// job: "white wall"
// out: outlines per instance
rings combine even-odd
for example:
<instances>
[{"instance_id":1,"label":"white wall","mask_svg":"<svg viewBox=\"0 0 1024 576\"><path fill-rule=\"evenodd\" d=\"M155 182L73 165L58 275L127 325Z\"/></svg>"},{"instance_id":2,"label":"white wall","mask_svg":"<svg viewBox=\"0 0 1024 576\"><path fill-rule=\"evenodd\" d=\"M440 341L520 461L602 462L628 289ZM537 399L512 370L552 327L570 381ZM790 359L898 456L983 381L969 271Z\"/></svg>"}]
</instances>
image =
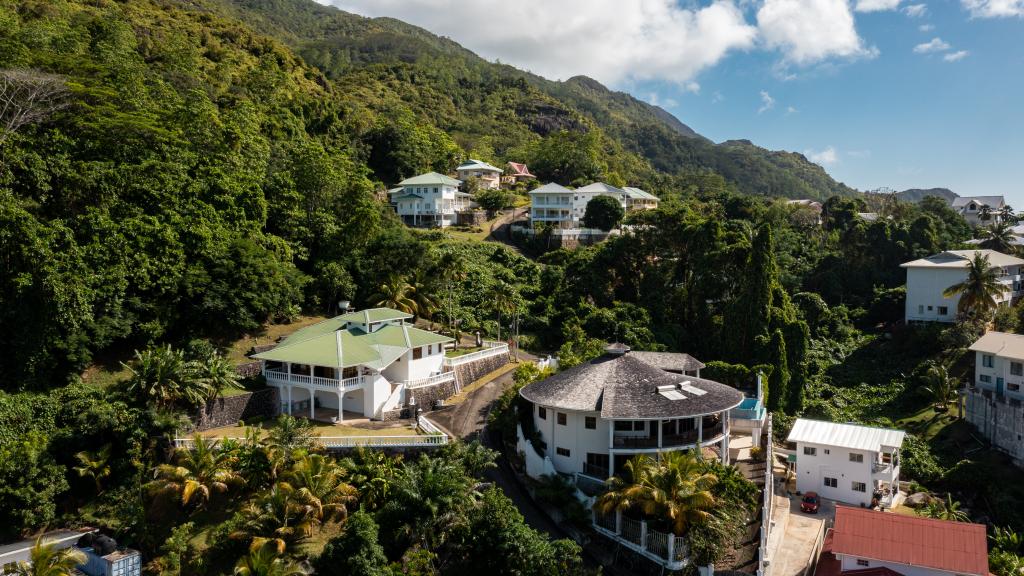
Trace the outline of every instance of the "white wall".
<instances>
[{"instance_id":1,"label":"white wall","mask_svg":"<svg viewBox=\"0 0 1024 576\"><path fill-rule=\"evenodd\" d=\"M579 222L584 216L588 202L598 196L605 195L610 196L619 201L625 211L626 205L626 197L622 194L609 194L596 192L582 193L575 192L573 198L573 216L575 221Z\"/></svg>"},{"instance_id":2,"label":"white wall","mask_svg":"<svg viewBox=\"0 0 1024 576\"><path fill-rule=\"evenodd\" d=\"M922 268L912 267L907 269L907 293L905 313L905 321L922 321L955 322L957 308L960 298L959 294L949 298L943 296L944 290L966 278L966 268ZM1008 284L1004 293L996 299L999 304L1009 303L1013 296L1015 286ZM1006 268L1007 275L1000 278L1005 281L1011 281L1021 273L1019 265ZM947 308L947 315L939 315L939 309L942 305Z\"/></svg>"},{"instance_id":3,"label":"white wall","mask_svg":"<svg viewBox=\"0 0 1024 576\"><path fill-rule=\"evenodd\" d=\"M427 377L442 370L444 354L442 342L422 347L422 358L413 360L413 349L409 350L393 363L383 370L383 374L390 382L399 382L407 380L414 380Z\"/></svg>"},{"instance_id":4,"label":"white wall","mask_svg":"<svg viewBox=\"0 0 1024 576\"><path fill-rule=\"evenodd\" d=\"M977 387L996 391L1000 377L1003 381L1002 392L1010 398L1024 399L1024 376L1011 374L1011 363L1017 362L1024 365L1024 359L1017 359L995 355L991 355L981 352L976 352L975 373L975 383ZM986 356L992 356L992 368L985 367L983 359ZM983 381L982 376L987 376L989 381Z\"/></svg>"},{"instance_id":5,"label":"white wall","mask_svg":"<svg viewBox=\"0 0 1024 576\"><path fill-rule=\"evenodd\" d=\"M839 554L836 557L840 560L842 572L854 570L861 570L873 568L887 568L905 576L952 576L952 573L920 566L915 566L890 562L884 562L876 560L864 558L860 558L860 560L866 560L869 565L865 566L857 563L858 557Z\"/></svg>"},{"instance_id":6,"label":"white wall","mask_svg":"<svg viewBox=\"0 0 1024 576\"><path fill-rule=\"evenodd\" d=\"M811 491L817 492L822 497L854 505L870 505L874 489L871 463L877 459L877 453L873 452L853 450L846 448L799 442L797 446L796 454L797 462L797 490L804 493ZM837 485L834 489L824 484L824 477L837 478ZM865 492L854 491L851 484L855 481L864 482ZM849 458L850 452L863 455L863 463L852 462ZM817 451L815 456L805 455L804 447L812 447Z\"/></svg>"},{"instance_id":7,"label":"white wall","mask_svg":"<svg viewBox=\"0 0 1024 576\"><path fill-rule=\"evenodd\" d=\"M608 454L609 422L601 419L598 412L575 412L546 408L546 419L541 419L539 415L540 407L535 405L533 409L535 425L547 447L545 454L553 463L556 470L562 473L584 472L584 464L587 460L587 453ZM596 429L585 429L585 419L588 415L596 418ZM564 413L566 417L566 425L557 424L557 413ZM569 449L569 457L558 455L557 448Z\"/></svg>"}]
</instances>

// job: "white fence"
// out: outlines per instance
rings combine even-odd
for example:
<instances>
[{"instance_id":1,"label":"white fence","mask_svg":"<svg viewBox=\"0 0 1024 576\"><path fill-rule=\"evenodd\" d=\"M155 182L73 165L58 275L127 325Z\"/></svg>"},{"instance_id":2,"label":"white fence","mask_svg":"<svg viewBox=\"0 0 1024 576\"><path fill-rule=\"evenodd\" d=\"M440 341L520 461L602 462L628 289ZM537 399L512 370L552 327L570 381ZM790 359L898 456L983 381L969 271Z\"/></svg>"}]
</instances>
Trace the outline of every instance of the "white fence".
<instances>
[{"instance_id":1,"label":"white fence","mask_svg":"<svg viewBox=\"0 0 1024 576\"><path fill-rule=\"evenodd\" d=\"M414 380L410 380L402 382L405 386L407 390L411 390L429 386L437 385L441 383L453 381L455 378L455 372L442 372L444 373L437 374L424 378Z\"/></svg>"},{"instance_id":2,"label":"white fence","mask_svg":"<svg viewBox=\"0 0 1024 576\"><path fill-rule=\"evenodd\" d=\"M339 380L339 379L298 374L277 370L265 370L264 375L270 385L276 385L282 384L287 385L292 384L306 386L311 386L319 389L346 392L358 389L363 385L363 378L359 376Z\"/></svg>"},{"instance_id":3,"label":"white fence","mask_svg":"<svg viewBox=\"0 0 1024 576\"><path fill-rule=\"evenodd\" d=\"M444 435L444 432L432 422L428 419L421 415L417 417L417 423L419 427L425 434L432 435Z\"/></svg>"},{"instance_id":4,"label":"white fence","mask_svg":"<svg viewBox=\"0 0 1024 576\"><path fill-rule=\"evenodd\" d=\"M444 366L453 367L477 360L509 353L508 344L502 342L484 341L483 343L484 349L455 357L446 357L444 360Z\"/></svg>"},{"instance_id":5,"label":"white fence","mask_svg":"<svg viewBox=\"0 0 1024 576\"><path fill-rule=\"evenodd\" d=\"M613 539L622 545L672 570L682 569L687 563L689 555L685 540L678 538L673 533L664 533L649 529L645 521L626 518L618 510L613 514L601 515L592 510L592 523L595 530Z\"/></svg>"},{"instance_id":6,"label":"white fence","mask_svg":"<svg viewBox=\"0 0 1024 576\"><path fill-rule=\"evenodd\" d=\"M758 554L758 563L757 576L769 576L771 571L771 559L767 557L770 533L773 526L772 517L774 498L774 477L773 473L774 461L774 452L772 434L772 416L769 412L766 419L765 433L767 438L764 448L765 461L767 464L765 474L765 485L763 491L762 516Z\"/></svg>"},{"instance_id":7,"label":"white fence","mask_svg":"<svg viewBox=\"0 0 1024 576\"><path fill-rule=\"evenodd\" d=\"M319 446L326 449L339 449L361 447L377 448L426 447L442 446L449 443L449 437L435 426L421 417L418 423L426 435L389 435L367 436L324 436L316 437L313 441ZM193 449L195 442L193 438L175 438L172 443L176 449ZM235 438L216 438L217 441L229 440L244 441L245 438L233 437Z\"/></svg>"}]
</instances>

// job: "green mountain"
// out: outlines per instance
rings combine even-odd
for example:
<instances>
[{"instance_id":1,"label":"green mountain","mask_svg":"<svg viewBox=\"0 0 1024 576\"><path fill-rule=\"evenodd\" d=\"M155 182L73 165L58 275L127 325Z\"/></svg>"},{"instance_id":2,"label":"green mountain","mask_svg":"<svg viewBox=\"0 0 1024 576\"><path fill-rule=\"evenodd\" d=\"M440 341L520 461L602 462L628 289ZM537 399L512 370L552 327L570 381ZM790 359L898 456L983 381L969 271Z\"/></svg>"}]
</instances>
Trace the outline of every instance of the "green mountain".
<instances>
[{"instance_id":1,"label":"green mountain","mask_svg":"<svg viewBox=\"0 0 1024 576\"><path fill-rule=\"evenodd\" d=\"M559 130L582 132L596 127L603 134L596 144L608 164L598 176L616 175L629 181L638 179L659 192L679 183L663 176L708 169L723 176L741 192L759 195L820 198L852 194L856 191L832 179L824 169L797 153L769 151L745 141L711 142L662 109L620 92L611 91L593 79L578 75L563 82L551 81L506 65L488 62L452 41L391 18L366 18L306 0L215 0L229 15L239 18L261 32L282 40L338 84L344 94L365 95L372 90L374 97L396 96L416 114L449 134L468 152L494 160L533 160L532 168L545 178L577 176L583 181L594 175L586 169L549 170L536 150L538 138Z\"/></svg>"},{"instance_id":2,"label":"green mountain","mask_svg":"<svg viewBox=\"0 0 1024 576\"><path fill-rule=\"evenodd\" d=\"M897 192L897 197L902 200L910 202L920 202L924 197L933 196L938 197L950 203L959 196L956 193L946 188L932 188L928 189L909 189Z\"/></svg>"}]
</instances>

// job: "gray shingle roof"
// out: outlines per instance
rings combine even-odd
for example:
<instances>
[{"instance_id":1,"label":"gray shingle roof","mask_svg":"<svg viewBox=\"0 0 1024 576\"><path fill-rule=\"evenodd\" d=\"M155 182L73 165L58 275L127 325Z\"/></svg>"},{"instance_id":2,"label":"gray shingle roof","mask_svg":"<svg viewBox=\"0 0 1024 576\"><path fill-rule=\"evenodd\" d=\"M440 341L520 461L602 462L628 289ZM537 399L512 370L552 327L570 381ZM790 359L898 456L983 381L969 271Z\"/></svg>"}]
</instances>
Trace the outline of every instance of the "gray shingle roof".
<instances>
[{"instance_id":1,"label":"gray shingle roof","mask_svg":"<svg viewBox=\"0 0 1024 576\"><path fill-rule=\"evenodd\" d=\"M527 400L536 404L557 409L580 411L598 411L603 419L652 419L688 417L725 411L739 405L743 399L743 394L729 386L709 380L666 372L645 361L632 352L621 355L606 355L566 370L543 380L524 387L520 393ZM659 392L658 386L671 386L683 398L674 400ZM692 393L685 388L677 389L678 384L705 392L701 394Z\"/></svg>"},{"instance_id":2,"label":"gray shingle roof","mask_svg":"<svg viewBox=\"0 0 1024 576\"><path fill-rule=\"evenodd\" d=\"M686 353L634 351L631 354L646 363L665 371L676 372L696 371L705 367L705 364Z\"/></svg>"}]
</instances>

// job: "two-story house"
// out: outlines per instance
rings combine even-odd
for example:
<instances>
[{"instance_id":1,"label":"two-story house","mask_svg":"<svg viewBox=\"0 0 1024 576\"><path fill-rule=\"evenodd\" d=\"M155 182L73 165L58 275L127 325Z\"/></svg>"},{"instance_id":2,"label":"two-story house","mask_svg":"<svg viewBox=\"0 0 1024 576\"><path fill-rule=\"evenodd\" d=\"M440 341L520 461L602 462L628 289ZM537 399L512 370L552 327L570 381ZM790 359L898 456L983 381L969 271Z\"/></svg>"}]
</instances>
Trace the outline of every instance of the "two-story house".
<instances>
[{"instance_id":1,"label":"two-story house","mask_svg":"<svg viewBox=\"0 0 1024 576\"><path fill-rule=\"evenodd\" d=\"M574 190L572 213L574 221L577 226L583 226L581 222L585 214L587 205L591 200L599 196L610 196L618 200L624 211L627 209L627 202L628 194L622 189L610 185L603 182L595 182Z\"/></svg>"},{"instance_id":2,"label":"two-story house","mask_svg":"<svg viewBox=\"0 0 1024 576\"><path fill-rule=\"evenodd\" d=\"M969 263L979 254L988 259L989 264L999 269L999 281L1005 289L996 297L997 305L1009 305L1022 294L1024 284L1021 277L1021 268L1024 264L1024 259L985 249L951 250L900 265L907 271L905 317L906 322L942 322L951 323L956 320L960 295L945 296L944 291L967 278Z\"/></svg>"},{"instance_id":3,"label":"two-story house","mask_svg":"<svg viewBox=\"0 0 1024 576\"><path fill-rule=\"evenodd\" d=\"M615 198L626 212L632 211L656 209L660 203L658 197L638 188L632 187L618 188L602 182L598 182L572 190L555 183L546 184L530 192L531 202L530 216L533 223L549 224L561 229L581 228L587 205L591 200L599 196L609 196Z\"/></svg>"},{"instance_id":4,"label":"two-story house","mask_svg":"<svg viewBox=\"0 0 1024 576\"><path fill-rule=\"evenodd\" d=\"M576 227L573 215L573 191L556 183L548 183L529 192L531 200L530 217L532 223L550 225L556 228L566 229Z\"/></svg>"},{"instance_id":5,"label":"two-story house","mask_svg":"<svg viewBox=\"0 0 1024 576\"><path fill-rule=\"evenodd\" d=\"M477 178L479 189L498 189L501 185L501 178L503 170L485 162L475 159L471 159L456 168L457 178L463 182L467 181L471 178Z\"/></svg>"},{"instance_id":6,"label":"two-story house","mask_svg":"<svg viewBox=\"0 0 1024 576\"><path fill-rule=\"evenodd\" d=\"M650 210L657 209L660 201L658 197L641 189L633 187L623 187L622 189L626 194L626 212L645 210Z\"/></svg>"},{"instance_id":7,"label":"two-story house","mask_svg":"<svg viewBox=\"0 0 1024 576\"><path fill-rule=\"evenodd\" d=\"M795 422L787 440L796 444L796 485L799 492L817 492L822 497L854 505L890 507L898 498L900 460L899 451L906 435L903 431L852 424L842 424L799 418Z\"/></svg>"},{"instance_id":8,"label":"two-story house","mask_svg":"<svg viewBox=\"0 0 1024 576\"><path fill-rule=\"evenodd\" d=\"M472 195L459 191L460 181L435 172L431 172L403 180L396 188L389 190L390 200L397 213L406 225L415 226L446 227L455 223L458 213L469 210Z\"/></svg>"},{"instance_id":9,"label":"two-story house","mask_svg":"<svg viewBox=\"0 0 1024 576\"><path fill-rule=\"evenodd\" d=\"M961 214L968 223L973 226L986 225L1000 220L999 211L1006 206L1004 196L975 196L973 197L958 197L953 200L951 206L954 210ZM982 217L987 215L987 219Z\"/></svg>"},{"instance_id":10,"label":"two-story house","mask_svg":"<svg viewBox=\"0 0 1024 576\"><path fill-rule=\"evenodd\" d=\"M510 186L522 182L528 181L536 178L529 170L528 166L524 163L510 162L506 164L506 170L502 177L502 182Z\"/></svg>"},{"instance_id":11,"label":"two-story house","mask_svg":"<svg viewBox=\"0 0 1024 576\"><path fill-rule=\"evenodd\" d=\"M344 411L372 418L405 403L405 395L425 386L434 386L454 380L454 372L444 370L444 346L451 338L417 328L407 323L412 315L389 308L375 308L344 314L298 330L271 349L251 356L262 361L262 373L269 385L279 389L282 413L308 414L311 419L318 417L317 409L321 410L320 420L344 420Z\"/></svg>"},{"instance_id":12,"label":"two-story house","mask_svg":"<svg viewBox=\"0 0 1024 576\"><path fill-rule=\"evenodd\" d=\"M840 506L836 506L834 527L827 532L814 572L815 576L989 576L988 551L985 525L935 519Z\"/></svg>"}]
</instances>

